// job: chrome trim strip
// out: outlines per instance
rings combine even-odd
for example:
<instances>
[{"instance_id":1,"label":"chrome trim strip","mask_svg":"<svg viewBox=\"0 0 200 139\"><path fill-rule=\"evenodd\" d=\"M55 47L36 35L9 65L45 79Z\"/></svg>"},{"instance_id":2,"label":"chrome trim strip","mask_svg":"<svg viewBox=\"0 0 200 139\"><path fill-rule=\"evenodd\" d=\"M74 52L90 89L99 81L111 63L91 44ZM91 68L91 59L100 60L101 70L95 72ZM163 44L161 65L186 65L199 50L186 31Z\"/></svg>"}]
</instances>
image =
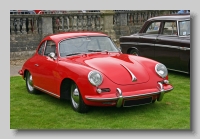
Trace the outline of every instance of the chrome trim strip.
<instances>
[{"instance_id":1,"label":"chrome trim strip","mask_svg":"<svg viewBox=\"0 0 200 139\"><path fill-rule=\"evenodd\" d=\"M122 44L130 44L137 45L139 43L133 42L120 42L120 46Z\"/></svg>"},{"instance_id":2,"label":"chrome trim strip","mask_svg":"<svg viewBox=\"0 0 200 139\"><path fill-rule=\"evenodd\" d=\"M118 97L108 98L96 98L86 97L87 100L94 101L113 101L118 99Z\"/></svg>"},{"instance_id":3,"label":"chrome trim strip","mask_svg":"<svg viewBox=\"0 0 200 139\"><path fill-rule=\"evenodd\" d=\"M189 72L182 71L173 69L168 68L168 70L175 71L179 72L186 73L188 74Z\"/></svg>"},{"instance_id":4,"label":"chrome trim strip","mask_svg":"<svg viewBox=\"0 0 200 139\"><path fill-rule=\"evenodd\" d=\"M133 73L125 66L123 64L119 64L121 65L129 72L132 78L132 82L137 81L137 79Z\"/></svg>"},{"instance_id":5,"label":"chrome trim strip","mask_svg":"<svg viewBox=\"0 0 200 139\"><path fill-rule=\"evenodd\" d=\"M167 45L158 44L146 43L141 43L127 42L121 42L120 45L123 44L127 44L140 45L147 45L151 46L164 47L178 49L186 51L184 50L190 50L190 48L177 46Z\"/></svg>"},{"instance_id":6,"label":"chrome trim strip","mask_svg":"<svg viewBox=\"0 0 200 139\"><path fill-rule=\"evenodd\" d=\"M160 91L156 92L153 92L145 94L135 95L123 97L126 98L133 98L143 96L155 95L160 93ZM173 87L167 90L164 90L164 92L167 92L173 90Z\"/></svg>"},{"instance_id":7,"label":"chrome trim strip","mask_svg":"<svg viewBox=\"0 0 200 139\"><path fill-rule=\"evenodd\" d=\"M176 46L168 45L156 44L154 45L160 47L164 47L171 48L180 49L180 46Z\"/></svg>"},{"instance_id":8,"label":"chrome trim strip","mask_svg":"<svg viewBox=\"0 0 200 139\"><path fill-rule=\"evenodd\" d=\"M149 43L138 43L138 45L144 45L155 46L155 44Z\"/></svg>"},{"instance_id":9,"label":"chrome trim strip","mask_svg":"<svg viewBox=\"0 0 200 139\"><path fill-rule=\"evenodd\" d=\"M60 98L61 97L53 93L39 87L34 85L35 88L39 88L38 89L43 91L56 97Z\"/></svg>"},{"instance_id":10,"label":"chrome trim strip","mask_svg":"<svg viewBox=\"0 0 200 139\"><path fill-rule=\"evenodd\" d=\"M176 49L185 50L190 50L190 48L177 46L168 45L156 44L155 45L155 46L162 47L172 48Z\"/></svg>"}]
</instances>

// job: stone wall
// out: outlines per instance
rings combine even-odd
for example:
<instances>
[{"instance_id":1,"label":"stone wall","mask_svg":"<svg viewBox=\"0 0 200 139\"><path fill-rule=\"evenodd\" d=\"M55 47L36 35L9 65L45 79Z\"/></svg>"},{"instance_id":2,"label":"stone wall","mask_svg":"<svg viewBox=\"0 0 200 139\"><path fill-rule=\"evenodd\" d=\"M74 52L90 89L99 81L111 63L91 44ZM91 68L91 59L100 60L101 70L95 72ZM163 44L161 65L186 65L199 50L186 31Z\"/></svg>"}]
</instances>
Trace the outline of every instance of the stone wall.
<instances>
[{"instance_id":1,"label":"stone wall","mask_svg":"<svg viewBox=\"0 0 200 139\"><path fill-rule=\"evenodd\" d=\"M94 31L106 33L115 42L118 47L119 45L119 36L129 35L138 32L141 27L146 20L151 17L161 15L172 14L178 11L173 10L169 11L142 11L126 10L122 11L112 10L105 10L98 12L90 12L82 13L78 12L72 13L51 14L30 15L26 14L20 15L10 15L10 60L30 58L35 51L41 39L47 35L61 32L78 31Z\"/></svg>"}]
</instances>

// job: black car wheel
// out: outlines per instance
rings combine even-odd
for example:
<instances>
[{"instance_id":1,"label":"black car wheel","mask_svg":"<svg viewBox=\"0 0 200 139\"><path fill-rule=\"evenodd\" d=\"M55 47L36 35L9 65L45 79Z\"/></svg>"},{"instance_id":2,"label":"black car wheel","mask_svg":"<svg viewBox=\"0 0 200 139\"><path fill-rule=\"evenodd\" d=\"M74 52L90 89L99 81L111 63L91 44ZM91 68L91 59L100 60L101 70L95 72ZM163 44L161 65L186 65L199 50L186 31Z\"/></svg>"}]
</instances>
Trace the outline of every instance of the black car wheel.
<instances>
[{"instance_id":1,"label":"black car wheel","mask_svg":"<svg viewBox=\"0 0 200 139\"><path fill-rule=\"evenodd\" d=\"M33 81L31 73L28 71L26 73L26 87L28 92L32 94L38 93L37 92L37 91L33 86Z\"/></svg>"},{"instance_id":2,"label":"black car wheel","mask_svg":"<svg viewBox=\"0 0 200 139\"><path fill-rule=\"evenodd\" d=\"M131 49L131 52L130 50L129 54L138 56L139 54L138 50L136 49Z\"/></svg>"},{"instance_id":3,"label":"black car wheel","mask_svg":"<svg viewBox=\"0 0 200 139\"><path fill-rule=\"evenodd\" d=\"M81 94L76 84L74 83L72 83L71 90L71 102L72 108L76 111L80 113L84 113L88 112L88 107L84 102L82 98Z\"/></svg>"}]
</instances>

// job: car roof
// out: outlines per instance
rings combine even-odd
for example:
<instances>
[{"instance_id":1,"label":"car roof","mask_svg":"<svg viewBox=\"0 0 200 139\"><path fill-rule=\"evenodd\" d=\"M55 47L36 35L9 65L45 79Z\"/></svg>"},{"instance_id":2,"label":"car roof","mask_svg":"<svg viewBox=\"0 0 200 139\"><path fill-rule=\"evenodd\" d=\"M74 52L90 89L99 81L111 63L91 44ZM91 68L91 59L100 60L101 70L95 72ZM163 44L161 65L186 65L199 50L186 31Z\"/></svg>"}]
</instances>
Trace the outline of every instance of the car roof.
<instances>
[{"instance_id":1,"label":"car roof","mask_svg":"<svg viewBox=\"0 0 200 139\"><path fill-rule=\"evenodd\" d=\"M107 36L107 35L100 32L63 32L65 33L61 33L49 35L43 39L47 40L49 39L53 40L58 43L59 42L62 40L70 38L73 38L87 36Z\"/></svg>"},{"instance_id":2,"label":"car roof","mask_svg":"<svg viewBox=\"0 0 200 139\"><path fill-rule=\"evenodd\" d=\"M190 19L190 14L172 14L174 15L169 15L159 16L153 17L148 19L147 21L154 20L181 20Z\"/></svg>"}]
</instances>

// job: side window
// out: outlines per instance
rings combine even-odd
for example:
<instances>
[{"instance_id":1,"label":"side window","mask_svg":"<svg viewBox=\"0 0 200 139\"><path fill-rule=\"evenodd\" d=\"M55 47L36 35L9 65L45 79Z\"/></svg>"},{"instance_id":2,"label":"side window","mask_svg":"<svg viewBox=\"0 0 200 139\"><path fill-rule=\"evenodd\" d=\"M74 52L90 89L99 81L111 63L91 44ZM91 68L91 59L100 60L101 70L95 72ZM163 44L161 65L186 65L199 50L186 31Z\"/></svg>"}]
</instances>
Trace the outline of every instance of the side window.
<instances>
[{"instance_id":1,"label":"side window","mask_svg":"<svg viewBox=\"0 0 200 139\"><path fill-rule=\"evenodd\" d=\"M54 52L56 55L56 46L55 42L51 41L47 41L46 45L46 49L45 50L44 55L48 56L51 52Z\"/></svg>"},{"instance_id":2,"label":"side window","mask_svg":"<svg viewBox=\"0 0 200 139\"><path fill-rule=\"evenodd\" d=\"M154 22L150 23L150 24L147 29L146 32L143 33L152 34L158 34L160 28L161 22L160 21L158 22Z\"/></svg>"},{"instance_id":3,"label":"side window","mask_svg":"<svg viewBox=\"0 0 200 139\"><path fill-rule=\"evenodd\" d=\"M38 53L39 55L43 55L45 44L46 41L44 41L41 45L38 50Z\"/></svg>"},{"instance_id":4,"label":"side window","mask_svg":"<svg viewBox=\"0 0 200 139\"><path fill-rule=\"evenodd\" d=\"M161 34L166 35L177 35L177 26L176 21L166 21L168 22L164 22L164 23L163 33Z\"/></svg>"}]
</instances>

